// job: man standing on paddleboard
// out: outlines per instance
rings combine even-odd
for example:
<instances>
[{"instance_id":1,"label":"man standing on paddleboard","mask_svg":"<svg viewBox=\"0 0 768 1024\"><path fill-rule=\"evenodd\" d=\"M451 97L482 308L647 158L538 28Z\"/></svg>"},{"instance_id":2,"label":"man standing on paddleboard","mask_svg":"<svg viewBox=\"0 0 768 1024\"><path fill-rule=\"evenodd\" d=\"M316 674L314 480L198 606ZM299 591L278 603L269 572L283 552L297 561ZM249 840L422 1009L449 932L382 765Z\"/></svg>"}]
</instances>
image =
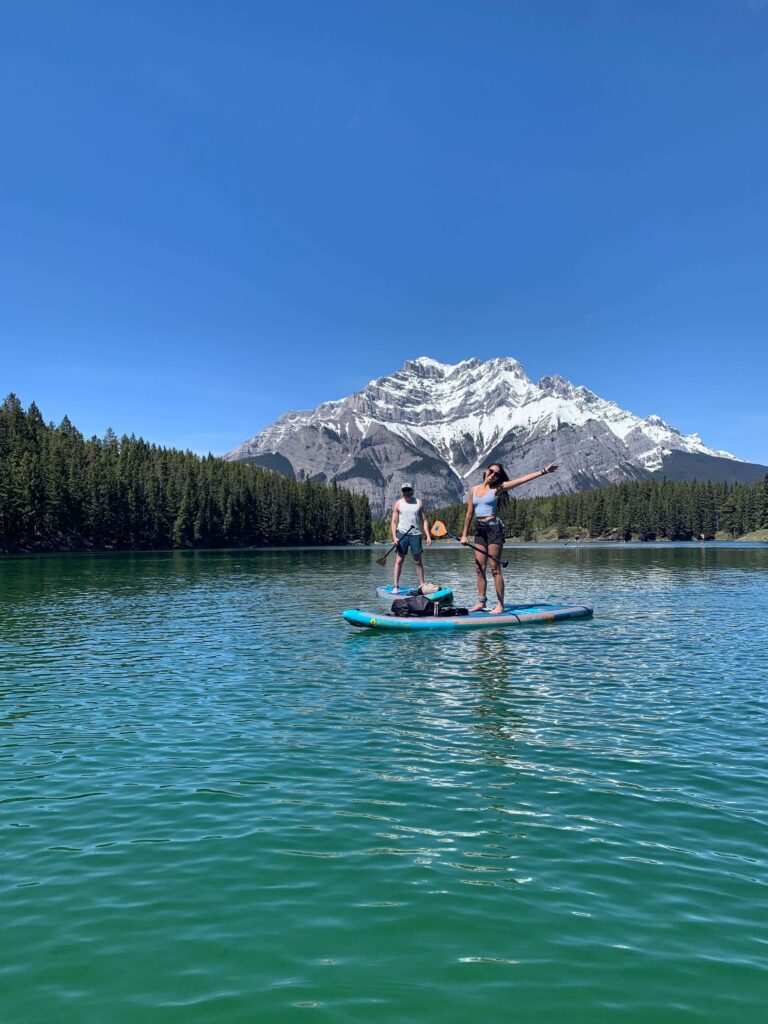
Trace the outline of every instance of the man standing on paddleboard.
<instances>
[{"instance_id":1,"label":"man standing on paddleboard","mask_svg":"<svg viewBox=\"0 0 768 1024\"><path fill-rule=\"evenodd\" d=\"M410 550L413 557L420 586L424 586L425 580L422 562L422 543L421 532L423 531L427 546L431 545L431 534L422 499L415 499L413 484L405 481L401 486L402 497L394 503L391 521L391 528L393 543L396 547L393 582L393 593L399 593L399 579L406 554Z\"/></svg>"}]
</instances>

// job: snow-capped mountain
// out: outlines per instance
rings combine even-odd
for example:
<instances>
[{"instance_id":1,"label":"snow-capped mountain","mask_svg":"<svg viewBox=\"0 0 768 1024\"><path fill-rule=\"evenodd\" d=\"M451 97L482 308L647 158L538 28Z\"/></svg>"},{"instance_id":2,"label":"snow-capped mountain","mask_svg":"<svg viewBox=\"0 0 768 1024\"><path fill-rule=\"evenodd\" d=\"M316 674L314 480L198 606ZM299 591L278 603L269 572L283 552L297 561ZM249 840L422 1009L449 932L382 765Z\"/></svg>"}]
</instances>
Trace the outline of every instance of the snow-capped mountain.
<instances>
[{"instance_id":1,"label":"snow-capped mountain","mask_svg":"<svg viewBox=\"0 0 768 1024\"><path fill-rule=\"evenodd\" d=\"M655 415L644 419L556 375L532 382L517 359L503 357L482 362L474 358L452 365L422 357L405 363L401 370L377 379L346 398L324 403L313 410L290 412L225 456L233 460L247 460L299 478L338 482L369 497L374 515L379 516L399 496L401 480L408 479L432 506L463 500L469 482L479 481L482 468L492 460L502 461L510 476L523 475L554 461L560 470L528 485L520 496L573 491L627 479L639 479L658 474L677 479L760 479L766 468L746 463L729 453L708 448L697 433L684 435Z\"/></svg>"}]
</instances>

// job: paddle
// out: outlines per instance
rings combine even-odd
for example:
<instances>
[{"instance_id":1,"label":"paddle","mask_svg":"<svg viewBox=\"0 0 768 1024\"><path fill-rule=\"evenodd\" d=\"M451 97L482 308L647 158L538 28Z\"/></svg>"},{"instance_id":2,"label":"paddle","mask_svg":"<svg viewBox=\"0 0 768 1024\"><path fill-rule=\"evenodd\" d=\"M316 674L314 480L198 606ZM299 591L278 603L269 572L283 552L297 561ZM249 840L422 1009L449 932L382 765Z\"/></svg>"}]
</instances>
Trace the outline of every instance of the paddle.
<instances>
[{"instance_id":1,"label":"paddle","mask_svg":"<svg viewBox=\"0 0 768 1024\"><path fill-rule=\"evenodd\" d=\"M381 557L376 559L376 561L379 565L383 567L386 565L386 561L389 554L397 547L399 542L397 542L391 546L385 554ZM412 525L405 533L404 536L409 534L414 528Z\"/></svg>"},{"instance_id":2,"label":"paddle","mask_svg":"<svg viewBox=\"0 0 768 1024\"><path fill-rule=\"evenodd\" d=\"M444 524L440 521L436 521L431 528L432 535L437 538L446 537L459 541L459 538L448 532ZM507 560L501 560L495 556L490 554L485 548L481 548L473 544L467 543L465 546L469 547L479 552L487 555L487 557L499 563L504 569L509 565Z\"/></svg>"}]
</instances>

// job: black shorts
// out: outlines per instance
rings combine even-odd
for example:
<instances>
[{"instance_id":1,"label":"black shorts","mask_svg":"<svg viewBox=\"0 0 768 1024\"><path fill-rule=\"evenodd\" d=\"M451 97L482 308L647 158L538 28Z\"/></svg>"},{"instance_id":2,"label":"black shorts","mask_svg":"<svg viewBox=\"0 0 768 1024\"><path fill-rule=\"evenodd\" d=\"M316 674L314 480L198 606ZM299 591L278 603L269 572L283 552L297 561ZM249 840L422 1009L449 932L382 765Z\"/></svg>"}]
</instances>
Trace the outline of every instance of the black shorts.
<instances>
[{"instance_id":1,"label":"black shorts","mask_svg":"<svg viewBox=\"0 0 768 1024\"><path fill-rule=\"evenodd\" d=\"M503 546L504 542L504 526L500 519L496 518L486 522L476 521L475 545L487 548L492 545Z\"/></svg>"}]
</instances>

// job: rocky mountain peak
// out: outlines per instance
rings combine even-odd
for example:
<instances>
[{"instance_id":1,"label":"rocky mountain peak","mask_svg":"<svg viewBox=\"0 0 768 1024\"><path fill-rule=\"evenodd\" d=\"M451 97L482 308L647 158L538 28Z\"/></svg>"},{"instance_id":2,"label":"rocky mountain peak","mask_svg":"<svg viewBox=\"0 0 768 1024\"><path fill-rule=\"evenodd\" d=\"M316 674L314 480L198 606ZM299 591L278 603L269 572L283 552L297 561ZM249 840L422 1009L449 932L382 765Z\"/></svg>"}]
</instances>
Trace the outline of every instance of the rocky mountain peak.
<instances>
[{"instance_id":1,"label":"rocky mountain peak","mask_svg":"<svg viewBox=\"0 0 768 1024\"><path fill-rule=\"evenodd\" d=\"M684 435L655 415L644 419L554 373L533 384L519 361L509 356L483 361L473 357L452 365L422 356L406 361L400 370L372 381L348 397L326 402L311 410L288 413L230 453L227 458L247 460L303 478L336 481L368 495L375 515L381 515L398 495L399 481L404 473L433 506L460 500L488 458L502 460L511 475L523 475L553 461L562 468L526 487L525 494L564 492L662 472L673 455L678 465L711 465L714 460L727 466L739 463L731 454L707 448L697 434Z\"/></svg>"},{"instance_id":2,"label":"rocky mountain peak","mask_svg":"<svg viewBox=\"0 0 768 1024\"><path fill-rule=\"evenodd\" d=\"M563 398L569 398L573 397L575 390L574 386L568 381L559 375L558 374L542 377L539 382L539 386L545 394Z\"/></svg>"},{"instance_id":3,"label":"rocky mountain peak","mask_svg":"<svg viewBox=\"0 0 768 1024\"><path fill-rule=\"evenodd\" d=\"M406 360L400 372L402 374L410 374L427 379L442 379L453 367L426 356L422 356L412 360Z\"/></svg>"}]
</instances>

